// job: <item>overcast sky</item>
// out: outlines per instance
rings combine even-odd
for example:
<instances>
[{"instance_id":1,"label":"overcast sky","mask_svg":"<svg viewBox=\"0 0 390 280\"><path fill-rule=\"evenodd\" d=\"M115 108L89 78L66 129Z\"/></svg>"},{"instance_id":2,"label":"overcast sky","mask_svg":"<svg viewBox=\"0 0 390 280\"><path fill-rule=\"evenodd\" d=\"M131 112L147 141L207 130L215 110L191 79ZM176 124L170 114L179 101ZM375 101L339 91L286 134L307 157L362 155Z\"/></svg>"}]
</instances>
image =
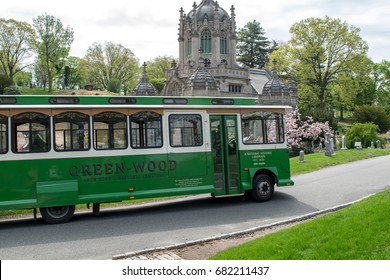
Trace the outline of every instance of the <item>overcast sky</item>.
<instances>
[{"instance_id":1,"label":"overcast sky","mask_svg":"<svg viewBox=\"0 0 390 280\"><path fill-rule=\"evenodd\" d=\"M103 0L8 0L0 3L0 18L11 19L32 23L32 19L45 13L59 18L65 26L68 25L74 29L74 41L71 48L71 55L80 57L84 56L87 49L95 42L101 42L112 41L132 50L142 63L158 56L167 55L178 57L178 44L177 39L179 15L179 10L182 6L186 14L191 11L194 0ZM362 37L369 45L369 57L378 62L384 59L390 60L390 0L384 0L250 0L218 0L219 4L230 14L230 7L234 4L238 28L242 27L248 22L254 20L260 22L266 33L266 37L272 40L283 41L288 41L290 37L289 30L292 24L309 17L323 17L327 15L333 18L339 18L351 25L360 28ZM201 0L195 1L198 5Z\"/></svg>"}]
</instances>

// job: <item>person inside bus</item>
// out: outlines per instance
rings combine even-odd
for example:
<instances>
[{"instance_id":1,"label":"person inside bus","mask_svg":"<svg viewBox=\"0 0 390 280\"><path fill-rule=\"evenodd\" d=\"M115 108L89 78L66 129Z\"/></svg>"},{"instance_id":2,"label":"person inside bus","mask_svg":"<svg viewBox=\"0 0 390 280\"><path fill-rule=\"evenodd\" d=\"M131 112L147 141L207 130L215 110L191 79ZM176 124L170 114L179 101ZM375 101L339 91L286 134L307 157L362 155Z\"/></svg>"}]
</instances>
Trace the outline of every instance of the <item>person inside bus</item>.
<instances>
[{"instance_id":1,"label":"person inside bus","mask_svg":"<svg viewBox=\"0 0 390 280\"><path fill-rule=\"evenodd\" d=\"M33 133L32 138L32 140L30 152L45 152L46 150L46 143L43 139L41 135L38 133Z\"/></svg>"}]
</instances>

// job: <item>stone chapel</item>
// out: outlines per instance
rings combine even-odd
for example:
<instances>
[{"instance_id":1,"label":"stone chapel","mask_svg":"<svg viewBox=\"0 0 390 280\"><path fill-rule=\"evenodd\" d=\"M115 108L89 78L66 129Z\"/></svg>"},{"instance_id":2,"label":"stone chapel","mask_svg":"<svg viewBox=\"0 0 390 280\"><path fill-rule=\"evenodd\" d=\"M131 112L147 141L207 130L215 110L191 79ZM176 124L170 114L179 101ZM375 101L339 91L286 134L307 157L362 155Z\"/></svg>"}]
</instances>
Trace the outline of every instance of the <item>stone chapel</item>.
<instances>
[{"instance_id":1,"label":"stone chapel","mask_svg":"<svg viewBox=\"0 0 390 280\"><path fill-rule=\"evenodd\" d=\"M202 0L199 4L193 3L192 9L186 14L182 7L180 11L178 40L179 44L179 62L173 61L170 69L166 69L166 82L161 94L165 96L210 96L233 97L259 97L259 103L263 104L296 105L297 99L297 89L291 84L287 87L276 74L275 65L273 70L263 69L252 69L238 64L236 58L237 33L235 7L231 5L229 13L214 0ZM133 94L138 95L134 90ZM146 75L144 71L144 80Z\"/></svg>"}]
</instances>

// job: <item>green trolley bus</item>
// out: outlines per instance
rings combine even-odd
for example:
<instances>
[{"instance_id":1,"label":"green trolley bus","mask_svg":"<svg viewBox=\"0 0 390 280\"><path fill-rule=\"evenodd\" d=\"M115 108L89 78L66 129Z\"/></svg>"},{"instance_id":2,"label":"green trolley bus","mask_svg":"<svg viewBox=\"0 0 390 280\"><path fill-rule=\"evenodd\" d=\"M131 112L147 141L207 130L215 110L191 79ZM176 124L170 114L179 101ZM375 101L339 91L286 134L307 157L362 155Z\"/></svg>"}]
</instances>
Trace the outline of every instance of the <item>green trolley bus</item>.
<instances>
[{"instance_id":1,"label":"green trolley bus","mask_svg":"<svg viewBox=\"0 0 390 280\"><path fill-rule=\"evenodd\" d=\"M270 199L274 191L274 186L292 186L293 182L290 177L289 154L286 144L283 117L290 108L286 106L259 106L254 98L168 97L53 96L0 96L0 210L15 209L40 209L41 216L48 223L67 222L73 215L77 204L93 204L93 213L98 215L101 203L147 198L209 193L216 197L231 195L250 195L256 201L262 202Z\"/></svg>"}]
</instances>

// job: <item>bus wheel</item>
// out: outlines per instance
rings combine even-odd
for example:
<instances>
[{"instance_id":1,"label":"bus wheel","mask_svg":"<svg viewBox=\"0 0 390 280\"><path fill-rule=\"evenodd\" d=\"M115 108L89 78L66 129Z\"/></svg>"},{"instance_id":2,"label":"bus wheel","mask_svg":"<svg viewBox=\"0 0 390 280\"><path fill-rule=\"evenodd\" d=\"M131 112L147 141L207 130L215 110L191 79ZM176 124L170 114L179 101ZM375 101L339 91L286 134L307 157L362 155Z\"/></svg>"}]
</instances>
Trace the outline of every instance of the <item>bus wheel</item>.
<instances>
[{"instance_id":1,"label":"bus wheel","mask_svg":"<svg viewBox=\"0 0 390 280\"><path fill-rule=\"evenodd\" d=\"M273 180L270 176L263 174L256 176L254 180L252 192L252 197L255 201L260 202L264 202L270 199L272 196L274 192L274 184L275 184Z\"/></svg>"},{"instance_id":2,"label":"bus wheel","mask_svg":"<svg viewBox=\"0 0 390 280\"><path fill-rule=\"evenodd\" d=\"M58 206L54 207L40 208L40 212L42 217L46 222L51 224L62 223L69 221L72 217L75 211L75 207L74 205L71 205L67 206Z\"/></svg>"}]
</instances>

